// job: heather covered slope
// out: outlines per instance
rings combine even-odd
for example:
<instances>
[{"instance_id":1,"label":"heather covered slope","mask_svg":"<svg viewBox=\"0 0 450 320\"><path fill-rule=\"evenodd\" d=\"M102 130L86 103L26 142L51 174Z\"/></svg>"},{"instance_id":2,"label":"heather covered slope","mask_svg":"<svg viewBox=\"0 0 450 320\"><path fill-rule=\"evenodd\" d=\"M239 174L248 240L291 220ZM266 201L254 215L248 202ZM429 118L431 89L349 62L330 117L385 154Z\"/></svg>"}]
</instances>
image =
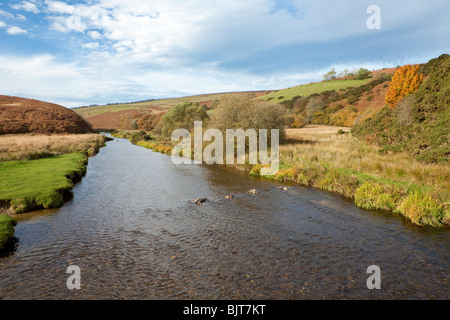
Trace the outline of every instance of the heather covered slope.
<instances>
[{"instance_id":1,"label":"heather covered slope","mask_svg":"<svg viewBox=\"0 0 450 320\"><path fill-rule=\"evenodd\" d=\"M80 116L73 111L59 105L30 99L2 95L0 98L0 134L11 134L34 133L44 134L67 133L73 134L84 133L90 133L94 132L90 125Z\"/></svg>"},{"instance_id":2,"label":"heather covered slope","mask_svg":"<svg viewBox=\"0 0 450 320\"><path fill-rule=\"evenodd\" d=\"M432 60L421 67L421 71L427 78L420 86L416 92L408 95L394 108L385 107L377 114L363 123L355 126L352 131L356 136L381 147L383 151L406 151L421 161L432 163L440 163L445 164L450 162L450 55L444 55Z\"/></svg>"}]
</instances>

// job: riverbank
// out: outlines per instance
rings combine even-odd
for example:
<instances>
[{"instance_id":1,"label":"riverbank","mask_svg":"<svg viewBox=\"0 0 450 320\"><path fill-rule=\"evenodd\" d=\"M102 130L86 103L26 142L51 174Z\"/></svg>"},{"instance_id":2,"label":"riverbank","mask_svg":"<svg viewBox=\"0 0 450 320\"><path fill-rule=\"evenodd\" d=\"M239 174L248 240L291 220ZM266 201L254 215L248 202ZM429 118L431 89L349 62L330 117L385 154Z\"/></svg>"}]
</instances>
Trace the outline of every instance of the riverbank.
<instances>
[{"instance_id":1,"label":"riverbank","mask_svg":"<svg viewBox=\"0 0 450 320\"><path fill-rule=\"evenodd\" d=\"M59 155L41 159L26 161L9 161L0 163L0 174L2 177L2 183L0 187L0 200L2 213L13 214L22 213L36 209L43 208L53 208L61 206L65 200L70 196L70 192L75 182L79 181L86 172L86 168L88 160L87 155L77 152L76 153Z\"/></svg>"},{"instance_id":2,"label":"riverbank","mask_svg":"<svg viewBox=\"0 0 450 320\"><path fill-rule=\"evenodd\" d=\"M13 237L15 232L14 227L16 225L16 221L7 215L3 214L0 214L0 251L2 251L5 247L6 243Z\"/></svg>"},{"instance_id":3,"label":"riverbank","mask_svg":"<svg viewBox=\"0 0 450 320\"><path fill-rule=\"evenodd\" d=\"M70 199L72 186L85 175L89 156L93 156L98 153L100 148L105 146L106 137L98 134L89 134L85 135L9 135L0 137L0 160L0 175L2 179L0 186L0 213L11 215L27 212L36 209L61 207L65 200Z\"/></svg>"},{"instance_id":4,"label":"riverbank","mask_svg":"<svg viewBox=\"0 0 450 320\"><path fill-rule=\"evenodd\" d=\"M327 126L309 126L302 129L287 129L287 143L280 146L280 169L277 175L265 178L283 182L293 182L297 184L337 193L353 200L356 206L371 210L382 210L403 215L416 225L429 225L438 227L450 224L449 206L450 202L449 170L446 166L420 163L407 154L401 153L380 154L378 148L357 139L349 133L350 129ZM170 154L174 144L169 141L160 140L147 136L147 142L143 137L147 135L137 131L133 132L115 132L113 136L127 138L135 144L159 152ZM230 165L236 169L247 172L250 176L259 177L262 165Z\"/></svg>"}]
</instances>

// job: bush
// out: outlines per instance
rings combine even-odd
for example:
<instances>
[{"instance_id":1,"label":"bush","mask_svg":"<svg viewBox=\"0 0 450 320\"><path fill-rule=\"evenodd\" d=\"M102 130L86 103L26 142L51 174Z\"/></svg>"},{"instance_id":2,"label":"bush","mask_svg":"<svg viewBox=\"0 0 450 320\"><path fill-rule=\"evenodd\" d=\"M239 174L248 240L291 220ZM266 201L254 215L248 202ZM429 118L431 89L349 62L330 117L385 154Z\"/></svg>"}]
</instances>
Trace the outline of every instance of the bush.
<instances>
[{"instance_id":1,"label":"bush","mask_svg":"<svg viewBox=\"0 0 450 320\"><path fill-rule=\"evenodd\" d=\"M138 119L137 124L139 130L149 131L153 131L157 125L161 120L163 115L163 113L149 113L142 116Z\"/></svg>"},{"instance_id":2,"label":"bush","mask_svg":"<svg viewBox=\"0 0 450 320\"><path fill-rule=\"evenodd\" d=\"M437 227L442 225L442 221L444 217L444 211L442 205L435 199L429 196L417 191L409 194L396 211L408 218L414 223L420 225L429 225Z\"/></svg>"},{"instance_id":3,"label":"bush","mask_svg":"<svg viewBox=\"0 0 450 320\"><path fill-rule=\"evenodd\" d=\"M305 118L303 115L295 114L297 115L293 115L292 119L291 128L303 128L307 123Z\"/></svg>"},{"instance_id":4,"label":"bush","mask_svg":"<svg viewBox=\"0 0 450 320\"><path fill-rule=\"evenodd\" d=\"M362 208L371 210L376 209L389 211L393 211L396 209L405 193L403 190L400 190L393 187L386 187L379 183L366 182L358 188L355 194L355 204Z\"/></svg>"},{"instance_id":5,"label":"bush","mask_svg":"<svg viewBox=\"0 0 450 320\"><path fill-rule=\"evenodd\" d=\"M359 99L359 97L354 95L350 95L347 99L347 102L351 105L355 104Z\"/></svg>"}]
</instances>

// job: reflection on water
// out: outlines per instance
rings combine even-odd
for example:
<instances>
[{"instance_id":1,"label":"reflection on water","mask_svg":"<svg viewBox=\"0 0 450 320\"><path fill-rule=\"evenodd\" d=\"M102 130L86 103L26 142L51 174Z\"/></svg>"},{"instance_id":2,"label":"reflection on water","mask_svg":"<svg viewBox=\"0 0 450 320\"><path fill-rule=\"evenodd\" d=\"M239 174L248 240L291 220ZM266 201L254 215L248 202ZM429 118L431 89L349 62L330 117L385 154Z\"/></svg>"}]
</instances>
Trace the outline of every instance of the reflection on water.
<instances>
[{"instance_id":1,"label":"reflection on water","mask_svg":"<svg viewBox=\"0 0 450 320\"><path fill-rule=\"evenodd\" d=\"M385 213L359 210L352 202L334 194L291 185L287 191L280 190L277 183L255 179L222 166L173 166L170 157L134 146L124 139L116 139L90 160L86 177L74 187L74 198L60 209L23 216L16 227L17 247L14 254L0 258L0 298L7 299L290 299L359 299L450 298L448 281L450 234L448 229L419 228L400 217ZM373 264L380 266L382 274L382 289L373 291L366 289L367 267ZM68 291L66 269L70 264L81 267L81 290ZM189 200L207 197L207 202L199 207ZM256 196L246 192L254 188L260 191ZM228 193L236 196L229 201L224 198Z\"/></svg>"}]
</instances>

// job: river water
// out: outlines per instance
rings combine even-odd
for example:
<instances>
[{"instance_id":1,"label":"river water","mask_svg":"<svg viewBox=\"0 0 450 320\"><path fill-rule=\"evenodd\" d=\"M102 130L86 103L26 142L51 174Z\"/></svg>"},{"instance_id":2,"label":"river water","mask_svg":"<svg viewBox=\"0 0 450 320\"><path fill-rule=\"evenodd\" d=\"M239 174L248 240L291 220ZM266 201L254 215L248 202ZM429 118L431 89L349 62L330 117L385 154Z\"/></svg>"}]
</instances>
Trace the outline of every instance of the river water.
<instances>
[{"instance_id":1,"label":"river water","mask_svg":"<svg viewBox=\"0 0 450 320\"><path fill-rule=\"evenodd\" d=\"M59 209L42 211L22 216L16 228L17 243L14 251L0 258L0 299L449 299L450 229L418 228L398 215L358 209L352 202L338 195L298 186L289 186L287 191L279 189L280 183L257 179L223 166L189 165L175 166L169 156L136 146L122 138L107 143L97 156L89 159L87 175L74 187L72 199ZM69 265L77 265L81 271L81 290L69 290L65 284L69 276L66 272ZM369 276L366 269L371 265L378 265L381 271L381 290L368 290L366 282ZM208 199L202 206L189 201L200 197ZM258 189L258 195L248 194L249 189ZM229 201L223 197L230 194L236 196Z\"/></svg>"}]
</instances>

